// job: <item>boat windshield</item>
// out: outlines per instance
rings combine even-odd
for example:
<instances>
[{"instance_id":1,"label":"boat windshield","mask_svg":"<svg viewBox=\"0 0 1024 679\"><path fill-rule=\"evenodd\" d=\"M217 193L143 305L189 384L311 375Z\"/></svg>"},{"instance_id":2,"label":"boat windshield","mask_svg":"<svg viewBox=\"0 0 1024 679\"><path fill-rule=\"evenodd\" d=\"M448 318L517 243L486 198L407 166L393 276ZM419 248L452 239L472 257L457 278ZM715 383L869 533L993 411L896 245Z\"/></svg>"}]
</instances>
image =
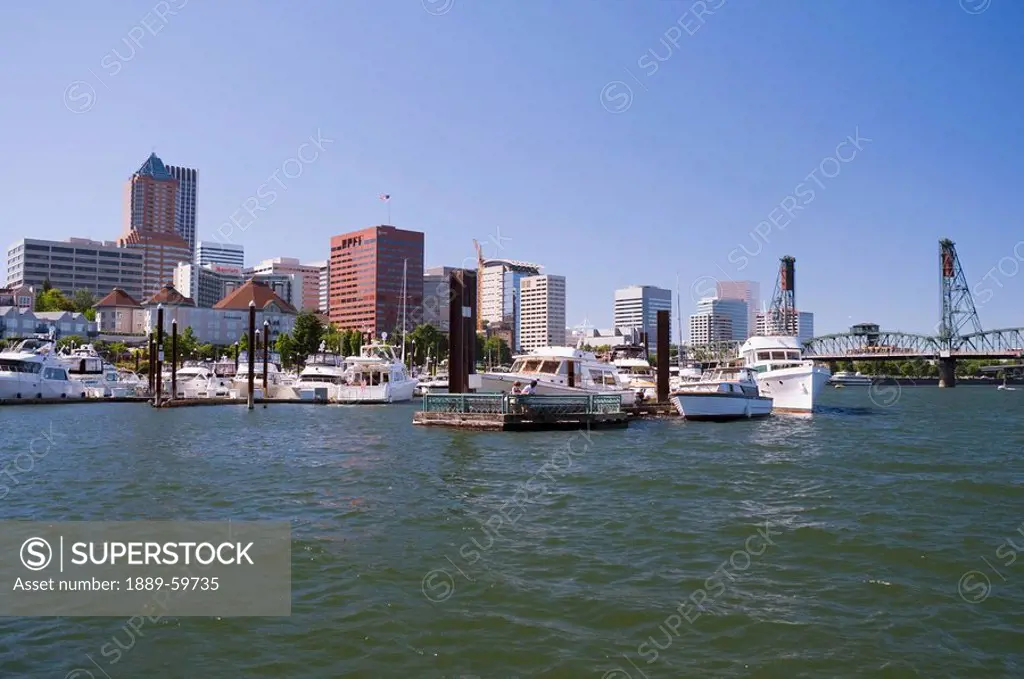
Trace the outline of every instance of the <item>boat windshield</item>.
<instances>
[{"instance_id":1,"label":"boat windshield","mask_svg":"<svg viewBox=\"0 0 1024 679\"><path fill-rule=\"evenodd\" d=\"M23 361L8 359L0 359L0 372L15 373L40 373L43 364L33 361Z\"/></svg>"},{"instance_id":2,"label":"boat windshield","mask_svg":"<svg viewBox=\"0 0 1024 679\"><path fill-rule=\"evenodd\" d=\"M800 360L801 358L799 350L773 350L771 351L758 351L756 361Z\"/></svg>"},{"instance_id":3,"label":"boat windshield","mask_svg":"<svg viewBox=\"0 0 1024 679\"><path fill-rule=\"evenodd\" d=\"M308 383L317 383L340 384L344 381L341 376L333 375L327 375L319 374L317 375L300 375L297 382L305 384Z\"/></svg>"}]
</instances>

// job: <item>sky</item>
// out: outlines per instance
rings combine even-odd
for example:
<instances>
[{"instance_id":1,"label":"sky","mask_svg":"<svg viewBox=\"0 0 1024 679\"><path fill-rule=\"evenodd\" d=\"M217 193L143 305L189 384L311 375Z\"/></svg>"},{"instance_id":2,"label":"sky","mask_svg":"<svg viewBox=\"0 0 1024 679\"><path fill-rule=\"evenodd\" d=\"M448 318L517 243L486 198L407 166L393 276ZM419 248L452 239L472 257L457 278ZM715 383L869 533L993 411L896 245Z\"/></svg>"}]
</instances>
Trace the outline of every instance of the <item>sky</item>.
<instances>
[{"instance_id":1,"label":"sky","mask_svg":"<svg viewBox=\"0 0 1024 679\"><path fill-rule=\"evenodd\" d=\"M1024 326L1024 231L1021 227L1024 69L1024 3L1008 0L939 0L923 3L870 0L789 1L743 0L310 0L300 3L179 0L69 3L41 0L7 6L0 30L0 186L0 244L26 237L114 239L123 231L123 184L153 150L167 163L198 168L198 238L244 244L247 263L278 256L327 260L330 236L389 221L380 193L390 193L391 224L426 233L425 265L475 266L474 237L487 255L532 261L567 279L567 325L610 326L615 288L642 283L678 290L684 317L718 280L759 280L764 298L771 296L781 255L796 257L797 307L815 312L816 335L844 331L854 322L878 322L883 329L933 333L939 314L938 239L955 240L984 328Z\"/></svg>"}]
</instances>

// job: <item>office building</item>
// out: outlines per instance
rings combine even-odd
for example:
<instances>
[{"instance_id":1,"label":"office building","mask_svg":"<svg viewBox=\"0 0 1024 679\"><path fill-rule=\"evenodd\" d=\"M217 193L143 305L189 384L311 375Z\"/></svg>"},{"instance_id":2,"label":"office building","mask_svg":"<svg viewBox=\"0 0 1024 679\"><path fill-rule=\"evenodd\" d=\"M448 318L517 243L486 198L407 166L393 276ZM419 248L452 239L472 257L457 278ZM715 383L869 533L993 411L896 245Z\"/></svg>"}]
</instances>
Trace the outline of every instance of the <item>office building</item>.
<instances>
[{"instance_id":1,"label":"office building","mask_svg":"<svg viewBox=\"0 0 1024 679\"><path fill-rule=\"evenodd\" d=\"M222 243L211 241L203 241L198 243L194 262L200 266L208 264L240 268L244 268L244 249L242 245Z\"/></svg>"},{"instance_id":2,"label":"office building","mask_svg":"<svg viewBox=\"0 0 1024 679\"><path fill-rule=\"evenodd\" d=\"M811 312L797 311L797 337L801 342L805 342L814 337L814 314ZM774 335L783 334L783 328L778 327L781 323L773 324L770 319L770 312L764 311L756 313L756 335Z\"/></svg>"},{"instance_id":3,"label":"office building","mask_svg":"<svg viewBox=\"0 0 1024 679\"><path fill-rule=\"evenodd\" d=\"M445 333L449 332L450 306L451 299L449 282L451 273L462 270L455 267L439 266L425 269L423 280L423 300L422 311L416 325L423 323L430 325ZM509 347L514 345L509 341Z\"/></svg>"},{"instance_id":4,"label":"office building","mask_svg":"<svg viewBox=\"0 0 1024 679\"><path fill-rule=\"evenodd\" d=\"M195 261L197 243L196 238L197 177L197 170L189 168L170 165L166 168L172 177L178 181L175 217L175 227L178 234L188 243L192 256L189 261Z\"/></svg>"},{"instance_id":5,"label":"office building","mask_svg":"<svg viewBox=\"0 0 1024 679\"><path fill-rule=\"evenodd\" d=\"M99 299L118 286L137 298L142 296L143 253L118 248L115 243L76 238L60 241L27 238L18 241L7 249L7 286L12 287L29 286L40 292L45 281L69 296L80 290L86 290Z\"/></svg>"},{"instance_id":6,"label":"office building","mask_svg":"<svg viewBox=\"0 0 1024 679\"><path fill-rule=\"evenodd\" d=\"M534 349L547 346L566 346L566 279L562 276L546 274L523 277L519 282L520 294L519 327L518 339L521 351L528 352Z\"/></svg>"},{"instance_id":7,"label":"office building","mask_svg":"<svg viewBox=\"0 0 1024 679\"><path fill-rule=\"evenodd\" d=\"M522 348L518 335L520 324L520 306L521 282L524 278L540 274L541 265L507 259L490 259L484 261L480 270L480 277L478 303L478 318L490 327L500 328L511 331L514 340L510 345L514 352Z\"/></svg>"},{"instance_id":8,"label":"office building","mask_svg":"<svg viewBox=\"0 0 1024 679\"><path fill-rule=\"evenodd\" d=\"M378 336L382 331L391 334L402 331L402 315L403 301L407 317L405 323L407 330L414 329L408 317L423 305L424 233L380 225L332 237L330 243L331 250L329 278L329 320L340 329L355 329ZM403 300L403 280L406 295Z\"/></svg>"},{"instance_id":9,"label":"office building","mask_svg":"<svg viewBox=\"0 0 1024 679\"><path fill-rule=\"evenodd\" d=\"M747 323L748 319L748 309L745 301L737 299L704 298L698 302L697 313L691 315L689 320L690 340L691 345L698 345L721 341L745 341L749 335Z\"/></svg>"},{"instance_id":10,"label":"office building","mask_svg":"<svg viewBox=\"0 0 1024 679\"><path fill-rule=\"evenodd\" d=\"M662 310L669 311L669 337L672 337L671 328L672 291L653 286L642 286L636 285L616 290L614 294L614 315L613 326L623 331L634 331L647 334L648 346L652 353L657 352L657 311Z\"/></svg>"},{"instance_id":11,"label":"office building","mask_svg":"<svg viewBox=\"0 0 1024 679\"><path fill-rule=\"evenodd\" d=\"M245 269L246 277L281 276L293 276L288 301L299 310L317 311L320 304L320 268L316 265L301 264L298 259L292 258L279 257L263 260L254 266Z\"/></svg>"},{"instance_id":12,"label":"office building","mask_svg":"<svg viewBox=\"0 0 1024 679\"><path fill-rule=\"evenodd\" d=\"M756 315L760 307L760 283L753 281L719 281L716 285L716 296L721 299L740 299L747 303L748 309L747 329L749 334L754 334L756 326Z\"/></svg>"},{"instance_id":13,"label":"office building","mask_svg":"<svg viewBox=\"0 0 1024 679\"><path fill-rule=\"evenodd\" d=\"M316 268L318 272L317 280L318 282L318 299L316 312L320 315L327 316L329 308L329 263L326 261L308 263L307 266Z\"/></svg>"},{"instance_id":14,"label":"office building","mask_svg":"<svg viewBox=\"0 0 1024 679\"><path fill-rule=\"evenodd\" d=\"M231 291L242 286L247 280L241 268L214 264L198 265L180 262L176 268L173 280L173 287L186 297L192 298L199 308L211 308L227 295Z\"/></svg>"},{"instance_id":15,"label":"office building","mask_svg":"<svg viewBox=\"0 0 1024 679\"><path fill-rule=\"evenodd\" d=\"M194 261L191 245L177 231L178 180L173 177L162 162L154 153L143 164L130 178L125 187L125 229L118 242L119 246L141 253L143 257L142 286L142 296L150 296L172 280L177 263Z\"/></svg>"}]
</instances>

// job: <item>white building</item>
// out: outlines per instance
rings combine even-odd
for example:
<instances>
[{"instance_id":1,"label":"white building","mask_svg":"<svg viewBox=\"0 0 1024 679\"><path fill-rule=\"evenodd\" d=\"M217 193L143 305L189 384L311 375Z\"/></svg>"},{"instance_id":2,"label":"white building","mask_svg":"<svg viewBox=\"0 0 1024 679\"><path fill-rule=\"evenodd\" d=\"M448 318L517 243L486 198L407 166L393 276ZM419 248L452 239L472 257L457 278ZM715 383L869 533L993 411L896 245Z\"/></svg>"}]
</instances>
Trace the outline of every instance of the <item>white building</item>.
<instances>
[{"instance_id":1,"label":"white building","mask_svg":"<svg viewBox=\"0 0 1024 679\"><path fill-rule=\"evenodd\" d=\"M614 294L614 327L623 330L635 330L639 333L647 333L648 345L652 353L657 352L657 311L662 310L669 311L669 337L672 337L671 328L672 291L653 286L642 286L636 285L616 290Z\"/></svg>"},{"instance_id":2,"label":"white building","mask_svg":"<svg viewBox=\"0 0 1024 679\"><path fill-rule=\"evenodd\" d=\"M720 299L739 299L747 303L748 310L747 325L748 336L754 333L756 325L756 314L760 307L760 283L753 281L719 281L716 285L716 296ZM743 340L748 339L744 336Z\"/></svg>"},{"instance_id":3,"label":"white building","mask_svg":"<svg viewBox=\"0 0 1024 679\"><path fill-rule=\"evenodd\" d=\"M797 313L797 337L802 343L807 341L814 337L814 313L801 311ZM769 319L770 315L769 312L757 312L756 317L756 335L766 335L779 334L774 327L770 327Z\"/></svg>"},{"instance_id":4,"label":"white building","mask_svg":"<svg viewBox=\"0 0 1024 679\"><path fill-rule=\"evenodd\" d=\"M548 346L566 346L566 282L564 276L548 275L525 276L519 281L520 293L519 326L519 346L521 351L528 352L536 348Z\"/></svg>"},{"instance_id":5,"label":"white building","mask_svg":"<svg viewBox=\"0 0 1024 679\"><path fill-rule=\"evenodd\" d=\"M327 315L329 311L329 261L321 261L307 264L306 266L318 268L318 299L317 312L322 315Z\"/></svg>"},{"instance_id":6,"label":"white building","mask_svg":"<svg viewBox=\"0 0 1024 679\"><path fill-rule=\"evenodd\" d=\"M287 300L300 310L316 311L320 307L321 291L321 270L319 265L301 264L298 259L292 258L279 257L264 260L252 267L245 269L246 277L251 277L259 275L295 275L292 298Z\"/></svg>"},{"instance_id":7,"label":"white building","mask_svg":"<svg viewBox=\"0 0 1024 679\"><path fill-rule=\"evenodd\" d=\"M199 242L196 250L195 263L201 266L209 264L242 268L244 267L244 249L242 245L238 245L207 241Z\"/></svg>"},{"instance_id":8,"label":"white building","mask_svg":"<svg viewBox=\"0 0 1024 679\"><path fill-rule=\"evenodd\" d=\"M720 341L743 341L749 336L747 324L748 316L748 309L745 301L736 299L703 298L698 303L696 313L689 317L690 344L695 346Z\"/></svg>"},{"instance_id":9,"label":"white building","mask_svg":"<svg viewBox=\"0 0 1024 679\"><path fill-rule=\"evenodd\" d=\"M136 250L120 248L112 241L104 242L71 237L66 242L27 238L13 243L7 250L7 287L32 286L39 292L46 280L70 298L76 290L86 290L99 299L118 286L137 298L142 296L143 254Z\"/></svg>"}]
</instances>

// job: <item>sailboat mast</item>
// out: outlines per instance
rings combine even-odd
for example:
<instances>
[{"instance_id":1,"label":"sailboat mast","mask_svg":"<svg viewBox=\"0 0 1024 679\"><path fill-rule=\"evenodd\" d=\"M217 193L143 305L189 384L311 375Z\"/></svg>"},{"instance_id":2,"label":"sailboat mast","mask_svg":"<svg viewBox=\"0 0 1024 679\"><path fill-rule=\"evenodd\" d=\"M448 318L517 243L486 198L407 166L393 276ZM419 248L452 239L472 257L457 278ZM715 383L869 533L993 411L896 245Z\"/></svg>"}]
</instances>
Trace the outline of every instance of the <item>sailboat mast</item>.
<instances>
[{"instance_id":1,"label":"sailboat mast","mask_svg":"<svg viewBox=\"0 0 1024 679\"><path fill-rule=\"evenodd\" d=\"M676 291L677 307L677 324L679 341L677 351L677 363L681 370L683 364L683 335L681 309L681 296L679 290L679 276L677 272L677 287Z\"/></svg>"},{"instance_id":2,"label":"sailboat mast","mask_svg":"<svg viewBox=\"0 0 1024 679\"><path fill-rule=\"evenodd\" d=\"M407 272L408 258L404 259L403 270L402 301L402 336L403 340L402 351L402 362L405 363L406 342L407 335L406 320L406 308Z\"/></svg>"}]
</instances>

